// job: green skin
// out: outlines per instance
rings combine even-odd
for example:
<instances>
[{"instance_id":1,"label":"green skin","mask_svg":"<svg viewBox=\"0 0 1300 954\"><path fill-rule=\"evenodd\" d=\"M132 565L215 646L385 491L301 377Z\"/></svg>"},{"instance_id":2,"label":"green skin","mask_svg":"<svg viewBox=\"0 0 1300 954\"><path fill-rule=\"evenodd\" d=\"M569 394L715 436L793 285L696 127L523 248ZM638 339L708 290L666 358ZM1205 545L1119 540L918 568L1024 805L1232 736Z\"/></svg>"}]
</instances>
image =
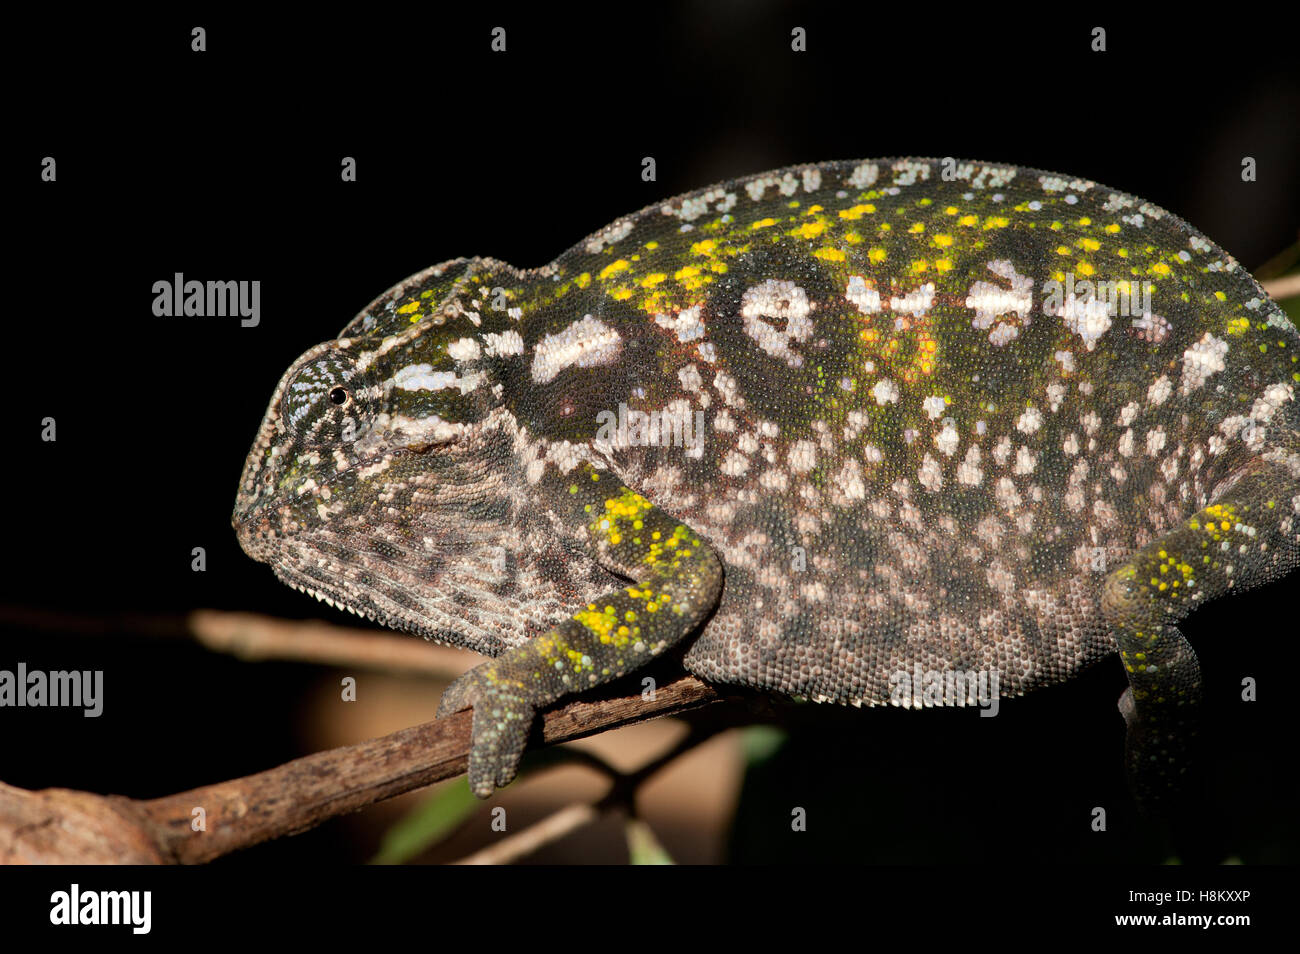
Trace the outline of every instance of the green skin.
<instances>
[{"instance_id":1,"label":"green skin","mask_svg":"<svg viewBox=\"0 0 1300 954\"><path fill-rule=\"evenodd\" d=\"M1298 332L1233 259L1177 218L1126 194L1033 170L919 159L793 167L677 197L616 222L543 268L524 272L492 259L455 259L406 280L362 310L337 339L307 351L283 376L246 465L233 519L243 547L294 586L379 622L495 657L451 685L438 712L475 708L469 784L482 797L512 779L537 709L623 675L685 640L684 667L705 679L845 705L888 704L899 671L996 671L1003 696L1062 681L1117 652L1131 684L1119 706L1128 723L1128 766L1140 799L1154 805L1183 773L1200 681L1195 654L1175 625L1203 601L1283 576L1299 562ZM610 422L675 408L704 425L694 445ZM1095 308L1081 282L1150 283L1131 314Z\"/></svg>"}]
</instances>

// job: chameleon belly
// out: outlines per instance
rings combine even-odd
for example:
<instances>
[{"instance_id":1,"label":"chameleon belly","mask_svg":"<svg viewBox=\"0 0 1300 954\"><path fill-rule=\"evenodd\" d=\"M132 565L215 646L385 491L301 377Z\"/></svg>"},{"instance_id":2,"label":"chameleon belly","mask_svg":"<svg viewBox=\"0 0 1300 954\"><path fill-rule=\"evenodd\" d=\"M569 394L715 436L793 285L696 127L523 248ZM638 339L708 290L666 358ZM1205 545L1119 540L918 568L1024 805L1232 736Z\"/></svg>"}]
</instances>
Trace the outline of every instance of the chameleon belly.
<instances>
[{"instance_id":1,"label":"chameleon belly","mask_svg":"<svg viewBox=\"0 0 1300 954\"><path fill-rule=\"evenodd\" d=\"M1230 256L1169 212L1090 182L1017 167L907 159L825 163L766 173L677 197L617 221L538 270L522 271L491 259L453 260L400 283L285 373L245 469L234 519L245 548L297 586L382 622L492 654L507 654L569 619L608 645L627 613L606 614L601 593L662 567L664 544L634 534L641 501L715 555L724 576L719 593L697 566L683 594L704 623L686 634L685 666L703 678L858 706L889 701L892 673L922 669L997 671L1004 695L1059 681L1117 649L1137 687L1176 637L1164 630L1206 598L1278 577L1296 565L1300 467L1296 404L1297 330ZM597 682L577 659L564 692ZM588 478L622 489L589 497Z\"/></svg>"}]
</instances>

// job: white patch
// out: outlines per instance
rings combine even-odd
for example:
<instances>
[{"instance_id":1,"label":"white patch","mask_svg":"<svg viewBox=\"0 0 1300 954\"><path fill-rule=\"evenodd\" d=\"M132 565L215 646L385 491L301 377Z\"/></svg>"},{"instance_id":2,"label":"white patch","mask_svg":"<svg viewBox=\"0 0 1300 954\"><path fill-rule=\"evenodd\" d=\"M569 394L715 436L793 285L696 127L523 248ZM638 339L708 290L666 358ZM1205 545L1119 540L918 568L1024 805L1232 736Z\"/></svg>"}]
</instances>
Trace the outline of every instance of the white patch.
<instances>
[{"instance_id":1,"label":"white patch","mask_svg":"<svg viewBox=\"0 0 1300 954\"><path fill-rule=\"evenodd\" d=\"M880 463L883 459L883 454L879 448L872 444L866 444L863 449L864 459L869 463Z\"/></svg>"},{"instance_id":2,"label":"white patch","mask_svg":"<svg viewBox=\"0 0 1300 954\"><path fill-rule=\"evenodd\" d=\"M942 471L940 465L930 454L926 453L918 470L918 480L928 491L937 492L942 488Z\"/></svg>"},{"instance_id":3,"label":"white patch","mask_svg":"<svg viewBox=\"0 0 1300 954\"><path fill-rule=\"evenodd\" d=\"M1005 466L1010 456L1011 450L1011 442L1009 436L1004 435L999 440L992 451L992 455L999 466Z\"/></svg>"},{"instance_id":4,"label":"white patch","mask_svg":"<svg viewBox=\"0 0 1300 954\"><path fill-rule=\"evenodd\" d=\"M1173 385L1167 375L1162 375L1149 387L1147 396L1150 403L1158 406L1163 404L1171 394L1173 390Z\"/></svg>"},{"instance_id":5,"label":"white patch","mask_svg":"<svg viewBox=\"0 0 1300 954\"><path fill-rule=\"evenodd\" d=\"M810 316L812 307L803 288L790 281L769 279L746 290L741 299L741 315L745 332L767 353L785 360L790 367L797 368L803 365L803 356L791 350L790 343L807 341L812 335L814 326ZM781 319L786 322L785 330L778 330L763 318Z\"/></svg>"},{"instance_id":6,"label":"white patch","mask_svg":"<svg viewBox=\"0 0 1300 954\"><path fill-rule=\"evenodd\" d=\"M1224 359L1228 351L1228 342L1216 337L1208 331L1200 339L1184 352L1181 386L1184 395L1204 385L1213 374L1223 371L1226 366Z\"/></svg>"},{"instance_id":7,"label":"white patch","mask_svg":"<svg viewBox=\"0 0 1300 954\"><path fill-rule=\"evenodd\" d=\"M873 163L863 163L854 168L850 176L846 178L844 183L860 190L867 190L877 181L879 174L879 167Z\"/></svg>"},{"instance_id":8,"label":"white patch","mask_svg":"<svg viewBox=\"0 0 1300 954\"><path fill-rule=\"evenodd\" d=\"M738 384L734 378L723 371L719 371L715 377L713 384L728 405L739 407L743 407L744 401L739 396Z\"/></svg>"},{"instance_id":9,"label":"white patch","mask_svg":"<svg viewBox=\"0 0 1300 954\"><path fill-rule=\"evenodd\" d=\"M946 409L947 403L943 397L933 395L924 399L922 403L922 408L931 420L938 420L942 415Z\"/></svg>"},{"instance_id":10,"label":"white patch","mask_svg":"<svg viewBox=\"0 0 1300 954\"><path fill-rule=\"evenodd\" d=\"M715 416L713 422L713 429L721 433L729 433L735 431L737 426L735 421L731 416L727 409L723 407Z\"/></svg>"},{"instance_id":11,"label":"white patch","mask_svg":"<svg viewBox=\"0 0 1300 954\"><path fill-rule=\"evenodd\" d=\"M816 445L810 440L799 440L793 444L788 453L788 462L791 469L796 473L805 473L811 471L816 465Z\"/></svg>"},{"instance_id":12,"label":"white patch","mask_svg":"<svg viewBox=\"0 0 1300 954\"><path fill-rule=\"evenodd\" d=\"M746 457L737 451L733 450L728 453L724 459L721 466L721 471L724 475L737 477L742 476L748 471L750 463Z\"/></svg>"},{"instance_id":13,"label":"white patch","mask_svg":"<svg viewBox=\"0 0 1300 954\"><path fill-rule=\"evenodd\" d=\"M927 314L933 303L935 287L932 282L927 284L909 293L901 298L895 296L890 298L890 307L894 312L910 314L914 317L920 317Z\"/></svg>"},{"instance_id":14,"label":"white patch","mask_svg":"<svg viewBox=\"0 0 1300 954\"><path fill-rule=\"evenodd\" d=\"M536 383L550 382L562 371L572 366L587 368L616 362L622 349L622 340L618 332L589 314L556 335L547 335L534 347L534 358L531 369L532 380Z\"/></svg>"},{"instance_id":15,"label":"white patch","mask_svg":"<svg viewBox=\"0 0 1300 954\"><path fill-rule=\"evenodd\" d=\"M1003 315L1014 314L1026 327L1030 322L1030 313L1032 309L1032 280L1016 271L1012 262L1008 260L995 260L987 263L987 268L996 275L1008 281L1010 285L1009 289L993 283L978 280L969 289L964 305L977 313L971 325L978 330L987 329L997 323L989 335L990 342L1001 347L1019 335L1019 326L1013 322L997 322Z\"/></svg>"},{"instance_id":16,"label":"white patch","mask_svg":"<svg viewBox=\"0 0 1300 954\"><path fill-rule=\"evenodd\" d=\"M1027 435L1035 433L1041 426L1043 422L1043 417L1041 412L1037 408L1029 407L1018 418L1016 426L1018 430Z\"/></svg>"},{"instance_id":17,"label":"white patch","mask_svg":"<svg viewBox=\"0 0 1300 954\"><path fill-rule=\"evenodd\" d=\"M1013 473L1017 475L1025 475L1033 472L1036 466L1036 457L1027 447L1023 445L1017 449L1015 464L1013 468Z\"/></svg>"},{"instance_id":18,"label":"white patch","mask_svg":"<svg viewBox=\"0 0 1300 954\"><path fill-rule=\"evenodd\" d=\"M1140 405L1136 402L1130 402L1123 407L1119 414L1117 422L1118 426L1128 427L1136 418L1140 410Z\"/></svg>"},{"instance_id":19,"label":"white patch","mask_svg":"<svg viewBox=\"0 0 1300 954\"><path fill-rule=\"evenodd\" d=\"M860 466L856 459L849 458L834 478L839 488L845 497L850 500L861 500L865 498L865 487Z\"/></svg>"},{"instance_id":20,"label":"white patch","mask_svg":"<svg viewBox=\"0 0 1300 954\"><path fill-rule=\"evenodd\" d=\"M703 361L712 364L716 362L716 351L714 345L710 342L702 342L697 347L697 352Z\"/></svg>"},{"instance_id":21,"label":"white patch","mask_svg":"<svg viewBox=\"0 0 1300 954\"><path fill-rule=\"evenodd\" d=\"M690 364L678 370L678 377L684 389L691 392L696 392L700 391L703 385L703 380L698 370L694 364Z\"/></svg>"},{"instance_id":22,"label":"white patch","mask_svg":"<svg viewBox=\"0 0 1300 954\"><path fill-rule=\"evenodd\" d=\"M1276 411L1289 401L1293 400L1294 390L1290 385L1279 383L1268 386L1264 391L1263 395L1254 402L1250 416L1255 421L1261 423L1269 423Z\"/></svg>"},{"instance_id":23,"label":"white patch","mask_svg":"<svg viewBox=\"0 0 1300 954\"><path fill-rule=\"evenodd\" d=\"M741 452L747 455L753 455L759 448L759 443L755 435L749 431L740 436L737 442L737 446Z\"/></svg>"},{"instance_id":24,"label":"white patch","mask_svg":"<svg viewBox=\"0 0 1300 954\"><path fill-rule=\"evenodd\" d=\"M1080 447L1078 439L1076 434L1072 432L1066 439L1062 446L1063 452L1069 456L1074 456L1078 454Z\"/></svg>"},{"instance_id":25,"label":"white patch","mask_svg":"<svg viewBox=\"0 0 1300 954\"><path fill-rule=\"evenodd\" d=\"M567 474L580 464L585 458L586 445L575 445L565 440L552 445L547 448L546 461L557 466L561 472Z\"/></svg>"},{"instance_id":26,"label":"white patch","mask_svg":"<svg viewBox=\"0 0 1300 954\"><path fill-rule=\"evenodd\" d=\"M1067 296L1063 305L1056 306L1049 300L1044 302L1043 310L1045 314L1060 316L1067 329L1081 337L1087 350L1093 351L1097 341L1110 329L1112 322L1106 301L1093 297L1086 301L1080 300L1072 293Z\"/></svg>"},{"instance_id":27,"label":"white patch","mask_svg":"<svg viewBox=\"0 0 1300 954\"><path fill-rule=\"evenodd\" d=\"M1132 457L1134 450L1134 435L1133 430L1129 427L1121 437L1118 443L1118 451L1124 458Z\"/></svg>"},{"instance_id":28,"label":"white patch","mask_svg":"<svg viewBox=\"0 0 1300 954\"><path fill-rule=\"evenodd\" d=\"M1054 353L1054 359L1059 362L1062 366L1063 371L1072 373L1075 369L1074 356L1072 352L1064 350L1059 350Z\"/></svg>"},{"instance_id":29,"label":"white patch","mask_svg":"<svg viewBox=\"0 0 1300 954\"><path fill-rule=\"evenodd\" d=\"M522 337L517 331L509 330L500 334L488 332L483 335L486 353L489 357L521 355L524 351L524 342Z\"/></svg>"},{"instance_id":30,"label":"white patch","mask_svg":"<svg viewBox=\"0 0 1300 954\"><path fill-rule=\"evenodd\" d=\"M1064 400L1066 395L1066 387L1058 382L1047 385L1046 392L1048 399L1050 411L1055 414L1058 411Z\"/></svg>"},{"instance_id":31,"label":"white patch","mask_svg":"<svg viewBox=\"0 0 1300 954\"><path fill-rule=\"evenodd\" d=\"M945 423L940 433L935 436L934 441L935 446L945 455L950 457L955 453L960 441L958 431L951 421Z\"/></svg>"},{"instance_id":32,"label":"white patch","mask_svg":"<svg viewBox=\"0 0 1300 954\"><path fill-rule=\"evenodd\" d=\"M999 506L1011 511L1022 503L1022 499L1013 481L1006 476L998 480L995 486L995 498Z\"/></svg>"},{"instance_id":33,"label":"white patch","mask_svg":"<svg viewBox=\"0 0 1300 954\"><path fill-rule=\"evenodd\" d=\"M461 377L451 371L433 371L431 364L423 363L400 368L394 375L393 380L394 386L407 391L429 390L433 391L456 388L464 395L477 387L482 381L482 374L471 374Z\"/></svg>"},{"instance_id":34,"label":"white patch","mask_svg":"<svg viewBox=\"0 0 1300 954\"><path fill-rule=\"evenodd\" d=\"M1167 439L1165 432L1162 426L1157 426L1156 428L1149 430L1146 435L1146 447L1148 456L1157 457L1166 445Z\"/></svg>"},{"instance_id":35,"label":"white patch","mask_svg":"<svg viewBox=\"0 0 1300 954\"><path fill-rule=\"evenodd\" d=\"M968 486L979 486L983 479L983 472L979 465L981 456L978 445L972 445L968 450L963 461L957 468L957 479L959 483Z\"/></svg>"},{"instance_id":36,"label":"white patch","mask_svg":"<svg viewBox=\"0 0 1300 954\"><path fill-rule=\"evenodd\" d=\"M447 353L454 360L458 362L470 361L478 359L482 353L478 342L471 338L466 337L447 344Z\"/></svg>"},{"instance_id":37,"label":"white patch","mask_svg":"<svg viewBox=\"0 0 1300 954\"><path fill-rule=\"evenodd\" d=\"M586 251L593 254L599 253L607 245L613 245L630 234L634 226L633 218L629 218L613 224L587 241L585 247Z\"/></svg>"},{"instance_id":38,"label":"white patch","mask_svg":"<svg viewBox=\"0 0 1300 954\"><path fill-rule=\"evenodd\" d=\"M867 287L863 276L854 275L849 278L845 294L845 298L858 309L861 313L870 315L881 311L881 298L876 289Z\"/></svg>"},{"instance_id":39,"label":"white patch","mask_svg":"<svg viewBox=\"0 0 1300 954\"><path fill-rule=\"evenodd\" d=\"M674 333L680 342L685 343L701 338L705 332L705 328L702 318L702 307L698 305L681 310L677 315L657 314L653 318L656 324Z\"/></svg>"},{"instance_id":40,"label":"white patch","mask_svg":"<svg viewBox=\"0 0 1300 954\"><path fill-rule=\"evenodd\" d=\"M771 468L763 473L759 479L759 485L768 490L784 493L788 489L789 479L786 473L782 470Z\"/></svg>"},{"instance_id":41,"label":"white patch","mask_svg":"<svg viewBox=\"0 0 1300 954\"><path fill-rule=\"evenodd\" d=\"M883 406L888 403L895 403L899 400L900 394L899 389L895 383L888 379L882 379L876 383L872 391L874 397L879 406Z\"/></svg>"}]
</instances>

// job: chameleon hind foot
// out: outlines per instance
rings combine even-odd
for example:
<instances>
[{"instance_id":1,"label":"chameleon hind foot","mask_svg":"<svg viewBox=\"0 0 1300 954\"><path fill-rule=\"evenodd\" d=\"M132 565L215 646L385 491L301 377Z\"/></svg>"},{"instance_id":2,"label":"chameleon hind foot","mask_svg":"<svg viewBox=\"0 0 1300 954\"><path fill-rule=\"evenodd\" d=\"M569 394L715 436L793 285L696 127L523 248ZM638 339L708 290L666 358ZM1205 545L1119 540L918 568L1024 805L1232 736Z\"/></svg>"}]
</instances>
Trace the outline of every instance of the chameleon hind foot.
<instances>
[{"instance_id":1,"label":"chameleon hind foot","mask_svg":"<svg viewBox=\"0 0 1300 954\"><path fill-rule=\"evenodd\" d=\"M504 787L514 779L537 710L518 686L500 681L496 673L496 663L490 662L481 665L457 678L444 692L437 711L438 719L472 706L472 745L469 758L468 779L471 790L480 798L490 797L496 787Z\"/></svg>"}]
</instances>

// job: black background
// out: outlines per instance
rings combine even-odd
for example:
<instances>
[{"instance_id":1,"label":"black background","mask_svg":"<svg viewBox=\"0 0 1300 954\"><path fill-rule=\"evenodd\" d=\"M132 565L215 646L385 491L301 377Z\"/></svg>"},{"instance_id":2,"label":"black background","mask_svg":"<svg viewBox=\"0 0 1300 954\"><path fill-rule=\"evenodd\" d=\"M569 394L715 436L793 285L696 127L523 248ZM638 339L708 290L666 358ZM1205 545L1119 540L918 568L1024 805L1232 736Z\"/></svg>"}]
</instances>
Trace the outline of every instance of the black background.
<instances>
[{"instance_id":1,"label":"black background","mask_svg":"<svg viewBox=\"0 0 1300 954\"><path fill-rule=\"evenodd\" d=\"M11 40L23 62L5 154L12 270L5 333L8 427L2 482L6 534L0 601L0 667L106 669L109 708L99 720L60 710L0 710L0 780L29 789L56 786L149 797L256 771L302 754L293 728L298 695L316 677L303 666L246 663L132 635L134 619L206 607L349 620L285 587L240 552L228 521L239 471L276 380L304 349L333 335L376 294L425 266L460 255L490 255L523 267L540 265L623 213L701 185L796 162L895 155L946 156L1028 165L1092 179L1151 200L1197 226L1252 270L1295 241L1300 214L1300 85L1284 29L1251 21L1259 12L1154 18L1126 8L1067 15L1042 7L1029 11L799 7L775 3L594 6L580 15L545 6L526 14L486 5L407 16L317 16L291 21L198 14L142 21L49 19L15 28ZM1121 778L1120 667L1112 658L1069 685L1004 703L998 720L974 720L971 713L835 712L799 735L747 790L733 845L736 860L985 861L1164 861L1170 847L1134 815ZM1184 625L1204 670L1211 789L1189 858L1291 863L1297 859L1294 675L1298 668L1294 577L1243 598L1209 605ZM151 285L177 272L196 278L262 281L262 325L244 330L236 319L153 317ZM325 829L226 859L225 865L357 859ZM752 820L767 802L837 819L797 840L767 837ZM31 611L64 611L92 622L80 636L32 625ZM1096 805L1108 806L1111 831L1100 837L1079 822ZM1259 703L1238 701L1243 676L1260 680ZM207 27L208 53L191 53L189 29ZM1108 28L1108 53L1089 52L1094 25ZM341 157L357 158L359 182L340 182ZM808 52L790 52L791 27L808 29ZM508 52L490 52L490 29L507 28ZM1242 156L1258 159L1258 182L1240 181ZM40 182L42 157L57 158L58 182ZM190 571L192 547L207 548L208 572ZM58 420L58 442L39 440L44 417ZM644 156L656 158L658 181L641 181Z\"/></svg>"}]
</instances>

